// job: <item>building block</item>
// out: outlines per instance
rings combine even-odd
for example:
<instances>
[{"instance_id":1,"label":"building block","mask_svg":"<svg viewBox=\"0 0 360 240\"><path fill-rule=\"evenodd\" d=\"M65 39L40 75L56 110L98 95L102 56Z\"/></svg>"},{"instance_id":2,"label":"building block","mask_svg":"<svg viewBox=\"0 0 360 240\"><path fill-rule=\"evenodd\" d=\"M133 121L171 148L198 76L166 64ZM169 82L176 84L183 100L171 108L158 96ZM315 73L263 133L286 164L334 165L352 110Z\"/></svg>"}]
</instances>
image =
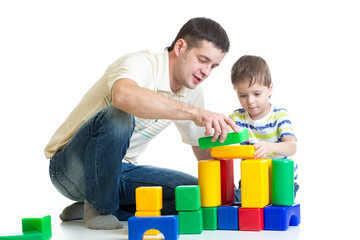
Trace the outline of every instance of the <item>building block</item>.
<instances>
[{"instance_id":1,"label":"building block","mask_svg":"<svg viewBox=\"0 0 360 240\"><path fill-rule=\"evenodd\" d=\"M233 162L232 158L227 160L219 160L220 162L221 176L221 205L231 205L234 201L234 177Z\"/></svg>"},{"instance_id":2,"label":"building block","mask_svg":"<svg viewBox=\"0 0 360 240\"><path fill-rule=\"evenodd\" d=\"M239 230L244 231L260 231L264 229L264 225L263 208L240 208L238 209L239 221Z\"/></svg>"},{"instance_id":3,"label":"building block","mask_svg":"<svg viewBox=\"0 0 360 240\"><path fill-rule=\"evenodd\" d=\"M137 217L133 216L128 219L128 240L142 240L143 236L146 231L150 229L154 229L158 230L162 233L166 240L177 240L179 236L179 217L176 215L165 215L167 216L153 217Z\"/></svg>"},{"instance_id":4,"label":"building block","mask_svg":"<svg viewBox=\"0 0 360 240\"><path fill-rule=\"evenodd\" d=\"M144 212L136 211L135 214L135 216L140 217L150 217L161 216L161 212L160 211L150 212ZM158 235L160 232L158 230L154 229L151 229L147 231L146 230L145 235Z\"/></svg>"},{"instance_id":5,"label":"building block","mask_svg":"<svg viewBox=\"0 0 360 240\"><path fill-rule=\"evenodd\" d=\"M264 229L267 230L275 230L286 231L289 227L290 226L298 226L300 223L300 204L295 204L292 206L277 206L271 205L264 208Z\"/></svg>"},{"instance_id":6,"label":"building block","mask_svg":"<svg viewBox=\"0 0 360 240\"><path fill-rule=\"evenodd\" d=\"M204 160L198 162L198 183L200 187L201 195L201 207L216 207L221 205L221 187L220 166L220 162L217 160Z\"/></svg>"},{"instance_id":7,"label":"building block","mask_svg":"<svg viewBox=\"0 0 360 240\"><path fill-rule=\"evenodd\" d=\"M153 212L161 210L163 206L162 201L162 187L158 186L154 186L148 187L142 186L144 187L140 187L136 188L135 196L136 198L136 210L139 211L144 211Z\"/></svg>"},{"instance_id":8,"label":"building block","mask_svg":"<svg viewBox=\"0 0 360 240\"><path fill-rule=\"evenodd\" d=\"M211 149L211 155L213 158L220 159L253 159L254 155L255 149L253 145L229 145L231 146L227 146L215 147Z\"/></svg>"},{"instance_id":9,"label":"building block","mask_svg":"<svg viewBox=\"0 0 360 240\"><path fill-rule=\"evenodd\" d=\"M241 192L242 208L262 208L269 204L269 176L268 171L269 165L267 159L253 159L249 160L245 160L241 162Z\"/></svg>"},{"instance_id":10,"label":"building block","mask_svg":"<svg viewBox=\"0 0 360 240\"><path fill-rule=\"evenodd\" d=\"M239 143L241 143L248 139L249 139L249 133L247 128L243 128L238 132L228 133L227 136L226 140L222 143L219 142L220 137L214 142L210 141L212 137L207 137L199 138L198 141L200 149L212 148L213 147L229 145Z\"/></svg>"},{"instance_id":11,"label":"building block","mask_svg":"<svg viewBox=\"0 0 360 240\"><path fill-rule=\"evenodd\" d=\"M201 206L200 188L201 187L197 185L195 186L188 185L186 186L179 186L175 188L175 200L176 210L179 211L194 211L199 210Z\"/></svg>"},{"instance_id":12,"label":"building block","mask_svg":"<svg viewBox=\"0 0 360 240\"><path fill-rule=\"evenodd\" d=\"M234 206L221 206L217 208L218 212L218 229L223 230L238 230L239 225L238 222L238 207Z\"/></svg>"},{"instance_id":13,"label":"building block","mask_svg":"<svg viewBox=\"0 0 360 240\"><path fill-rule=\"evenodd\" d=\"M23 233L36 231L41 233L43 237L42 239L45 240L51 239L52 235L51 223L51 219L50 215L46 215L48 216L39 217L23 218L22 221L22 231Z\"/></svg>"},{"instance_id":14,"label":"building block","mask_svg":"<svg viewBox=\"0 0 360 240\"><path fill-rule=\"evenodd\" d=\"M292 206L294 203L294 161L287 159L277 159L272 161L272 187L271 191L272 191L271 195L272 197L271 201L273 205L286 206Z\"/></svg>"},{"instance_id":15,"label":"building block","mask_svg":"<svg viewBox=\"0 0 360 240\"><path fill-rule=\"evenodd\" d=\"M206 230L216 230L217 228L218 223L217 222L217 207L210 207L206 208L202 208L203 216L203 229Z\"/></svg>"},{"instance_id":16,"label":"building block","mask_svg":"<svg viewBox=\"0 0 360 240\"><path fill-rule=\"evenodd\" d=\"M0 239L3 240L43 240L43 237L41 233L36 231L29 231L27 232L14 234L7 236L0 236Z\"/></svg>"},{"instance_id":17,"label":"building block","mask_svg":"<svg viewBox=\"0 0 360 240\"><path fill-rule=\"evenodd\" d=\"M180 235L181 234L201 234L203 230L203 220L202 209L200 209L196 211L188 211L178 212L179 220Z\"/></svg>"}]
</instances>

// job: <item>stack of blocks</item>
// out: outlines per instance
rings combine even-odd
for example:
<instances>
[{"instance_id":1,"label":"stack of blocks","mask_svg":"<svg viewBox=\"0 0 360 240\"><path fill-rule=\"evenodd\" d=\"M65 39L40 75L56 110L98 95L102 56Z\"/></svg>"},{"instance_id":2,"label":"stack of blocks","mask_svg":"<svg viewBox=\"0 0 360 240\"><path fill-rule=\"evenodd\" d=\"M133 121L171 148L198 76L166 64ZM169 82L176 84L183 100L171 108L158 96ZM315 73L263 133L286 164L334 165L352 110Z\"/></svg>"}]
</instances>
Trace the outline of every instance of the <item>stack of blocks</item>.
<instances>
[{"instance_id":1,"label":"stack of blocks","mask_svg":"<svg viewBox=\"0 0 360 240\"><path fill-rule=\"evenodd\" d=\"M51 222L51 218L48 214L47 216L39 217L35 217L23 218L22 221L22 233L10 235L11 236L0 236L0 240L47 240L51 238L52 237Z\"/></svg>"},{"instance_id":2,"label":"stack of blocks","mask_svg":"<svg viewBox=\"0 0 360 240\"><path fill-rule=\"evenodd\" d=\"M135 216L128 219L129 240L141 240L143 237L143 235L157 235L161 232L165 238L170 240L174 240L178 239L179 233L179 218L177 215L161 216L160 212L163 206L162 203L162 187L156 186L152 187L141 187L137 188L135 193L136 201L136 211Z\"/></svg>"},{"instance_id":3,"label":"stack of blocks","mask_svg":"<svg viewBox=\"0 0 360 240\"><path fill-rule=\"evenodd\" d=\"M254 145L230 145L241 143L249 138L248 129L243 129L237 133L229 133L224 143L218 141L212 142L211 137L199 138L200 149L211 148L211 156L217 160L204 160L198 162L198 186L180 186L175 189L176 210L178 211L178 216L160 216L160 210L162 206L160 187L141 187L136 190L136 202L137 208L136 217L129 218L129 240L140 240L145 231L151 229L161 230L166 240L178 239L179 234L200 234L204 230L236 230L247 231L278 230L285 231L290 226L296 226L300 224L300 204L294 204L294 168L293 161L285 159L254 159ZM246 160L241 161L241 205L234 202L234 181L233 158ZM146 208L139 207L145 202ZM156 217L140 217L138 216L158 216ZM153 193L145 194L146 190ZM150 215L143 213L151 211Z\"/></svg>"},{"instance_id":4,"label":"stack of blocks","mask_svg":"<svg viewBox=\"0 0 360 240\"><path fill-rule=\"evenodd\" d=\"M255 150L253 145L229 145L231 144L240 143L249 138L247 129L243 129L238 133L230 133L227 139L223 144L218 141L212 142L211 137L199 138L200 149L211 148L211 154L216 160L199 161L199 182L202 197L207 197L207 188L203 189L203 185L208 184L203 178L202 172L204 167L212 162L219 162L220 166L221 180L219 180L218 172L209 172L207 178L218 179L217 181L221 181L221 206L217 208L218 220L218 229L241 230L247 231L274 230L287 230L289 226L297 226L300 222L300 204L294 204L294 168L293 161L286 159L254 159L254 154ZM241 159L246 159L241 162L241 207L235 206L228 206L233 198L233 180L232 166L234 158Z\"/></svg>"}]
</instances>

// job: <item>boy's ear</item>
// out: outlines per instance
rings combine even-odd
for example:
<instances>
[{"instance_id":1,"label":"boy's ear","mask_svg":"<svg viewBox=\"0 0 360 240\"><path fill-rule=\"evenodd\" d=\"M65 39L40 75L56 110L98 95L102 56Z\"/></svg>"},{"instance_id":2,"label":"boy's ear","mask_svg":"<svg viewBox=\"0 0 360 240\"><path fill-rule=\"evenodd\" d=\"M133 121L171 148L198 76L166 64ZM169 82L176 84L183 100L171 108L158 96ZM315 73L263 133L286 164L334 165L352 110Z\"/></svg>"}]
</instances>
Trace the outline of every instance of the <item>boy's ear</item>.
<instances>
[{"instance_id":1,"label":"boy's ear","mask_svg":"<svg viewBox=\"0 0 360 240\"><path fill-rule=\"evenodd\" d=\"M273 89L273 83L271 83L268 89L269 89L269 98L271 98Z\"/></svg>"}]
</instances>

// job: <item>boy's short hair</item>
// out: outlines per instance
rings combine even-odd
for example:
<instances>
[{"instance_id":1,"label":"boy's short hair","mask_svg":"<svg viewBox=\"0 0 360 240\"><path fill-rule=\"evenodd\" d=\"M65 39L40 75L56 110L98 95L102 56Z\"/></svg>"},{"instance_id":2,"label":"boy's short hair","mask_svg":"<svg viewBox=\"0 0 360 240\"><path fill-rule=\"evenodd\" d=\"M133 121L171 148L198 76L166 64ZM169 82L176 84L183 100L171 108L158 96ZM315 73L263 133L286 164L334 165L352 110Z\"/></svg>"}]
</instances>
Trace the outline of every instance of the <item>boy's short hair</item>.
<instances>
[{"instance_id":1,"label":"boy's short hair","mask_svg":"<svg viewBox=\"0 0 360 240\"><path fill-rule=\"evenodd\" d=\"M208 18L199 17L201 18L195 18L191 19L186 23L182 27L170 47L166 47L169 52L173 50L176 42L180 39L184 39L187 43L189 49L196 47L201 47L202 41L206 40L213 43L216 47L226 53L229 51L230 43L229 39L226 32L220 24Z\"/></svg>"},{"instance_id":2,"label":"boy's short hair","mask_svg":"<svg viewBox=\"0 0 360 240\"><path fill-rule=\"evenodd\" d=\"M231 80L233 85L245 82L249 82L249 87L256 83L261 84L269 88L272 81L271 78L270 70L265 60L258 56L244 55L237 60L232 67L231 74Z\"/></svg>"}]
</instances>

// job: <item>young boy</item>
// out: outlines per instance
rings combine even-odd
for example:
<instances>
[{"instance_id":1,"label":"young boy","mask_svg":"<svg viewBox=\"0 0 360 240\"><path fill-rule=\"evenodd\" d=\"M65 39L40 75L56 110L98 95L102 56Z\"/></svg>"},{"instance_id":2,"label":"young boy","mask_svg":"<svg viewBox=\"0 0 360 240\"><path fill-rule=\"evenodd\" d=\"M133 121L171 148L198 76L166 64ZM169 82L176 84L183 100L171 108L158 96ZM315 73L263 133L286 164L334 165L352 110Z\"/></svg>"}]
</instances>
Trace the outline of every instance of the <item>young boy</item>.
<instances>
[{"instance_id":1,"label":"young boy","mask_svg":"<svg viewBox=\"0 0 360 240\"><path fill-rule=\"evenodd\" d=\"M273 88L269 67L262 57L245 55L238 59L233 66L231 72L231 81L236 92L242 108L235 110L230 116L238 126L249 130L250 139L242 144L255 146L255 151L254 155L256 159L265 158L277 159L290 157L296 153L297 145L296 140L288 112L283 108L278 108L269 102ZM294 171L295 179L297 178L296 170L297 166L295 163ZM295 193L298 187L297 184L295 184Z\"/></svg>"}]
</instances>

